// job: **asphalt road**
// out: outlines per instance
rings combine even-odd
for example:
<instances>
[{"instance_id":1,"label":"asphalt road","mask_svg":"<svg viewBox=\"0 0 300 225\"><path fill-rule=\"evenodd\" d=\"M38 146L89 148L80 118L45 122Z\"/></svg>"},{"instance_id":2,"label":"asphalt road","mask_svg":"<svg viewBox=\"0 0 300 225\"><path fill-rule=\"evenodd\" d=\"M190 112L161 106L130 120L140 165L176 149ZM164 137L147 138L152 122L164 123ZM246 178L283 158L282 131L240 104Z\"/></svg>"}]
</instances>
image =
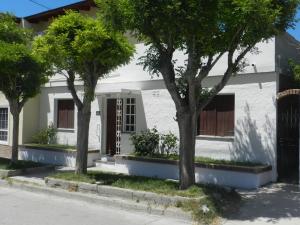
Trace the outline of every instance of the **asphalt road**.
<instances>
[{"instance_id":1,"label":"asphalt road","mask_svg":"<svg viewBox=\"0 0 300 225\"><path fill-rule=\"evenodd\" d=\"M189 224L187 222L162 216L151 215L144 213L135 213L131 211L127 211L116 208L107 207L104 205L99 205L91 204L79 201L52 196L48 196L44 194L37 194L19 190L0 187L0 225L182 225Z\"/></svg>"}]
</instances>

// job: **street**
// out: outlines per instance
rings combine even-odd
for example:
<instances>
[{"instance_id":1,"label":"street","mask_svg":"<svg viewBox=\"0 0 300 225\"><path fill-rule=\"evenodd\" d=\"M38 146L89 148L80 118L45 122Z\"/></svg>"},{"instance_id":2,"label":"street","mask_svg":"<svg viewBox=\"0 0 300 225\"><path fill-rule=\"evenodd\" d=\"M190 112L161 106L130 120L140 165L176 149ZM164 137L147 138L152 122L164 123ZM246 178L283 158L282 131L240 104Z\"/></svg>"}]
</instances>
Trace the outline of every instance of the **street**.
<instances>
[{"instance_id":1,"label":"street","mask_svg":"<svg viewBox=\"0 0 300 225\"><path fill-rule=\"evenodd\" d=\"M13 189L4 188L0 187L0 200L1 204L0 217L0 225L80 225L151 225L179 225L190 224L188 222L161 216L131 212L115 208L109 208L104 205L89 204L84 202L52 196L48 196L43 194L39 194Z\"/></svg>"}]
</instances>

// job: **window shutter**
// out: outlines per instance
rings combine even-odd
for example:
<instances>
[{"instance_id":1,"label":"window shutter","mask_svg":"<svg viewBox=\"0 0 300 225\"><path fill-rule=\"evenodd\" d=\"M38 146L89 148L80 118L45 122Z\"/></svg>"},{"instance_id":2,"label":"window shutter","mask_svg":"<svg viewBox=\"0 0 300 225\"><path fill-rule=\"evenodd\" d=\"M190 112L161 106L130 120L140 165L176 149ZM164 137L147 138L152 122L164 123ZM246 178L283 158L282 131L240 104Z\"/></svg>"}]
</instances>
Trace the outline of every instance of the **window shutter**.
<instances>
[{"instance_id":1,"label":"window shutter","mask_svg":"<svg viewBox=\"0 0 300 225\"><path fill-rule=\"evenodd\" d=\"M58 107L57 114L57 127L60 128L66 128L70 129L74 128L74 104L73 100L58 100L57 109Z\"/></svg>"},{"instance_id":2,"label":"window shutter","mask_svg":"<svg viewBox=\"0 0 300 225\"><path fill-rule=\"evenodd\" d=\"M199 118L198 129L198 135L223 136L234 136L234 109L235 105L234 104L235 100L234 99L234 95L218 95L205 107L201 113Z\"/></svg>"},{"instance_id":3,"label":"window shutter","mask_svg":"<svg viewBox=\"0 0 300 225\"><path fill-rule=\"evenodd\" d=\"M202 135L216 135L216 99L213 99L203 110L201 113L199 121L200 121L200 130L199 134Z\"/></svg>"},{"instance_id":4,"label":"window shutter","mask_svg":"<svg viewBox=\"0 0 300 225\"><path fill-rule=\"evenodd\" d=\"M216 135L219 136L232 136L234 133L234 95L219 95L217 98L216 110L217 112Z\"/></svg>"}]
</instances>

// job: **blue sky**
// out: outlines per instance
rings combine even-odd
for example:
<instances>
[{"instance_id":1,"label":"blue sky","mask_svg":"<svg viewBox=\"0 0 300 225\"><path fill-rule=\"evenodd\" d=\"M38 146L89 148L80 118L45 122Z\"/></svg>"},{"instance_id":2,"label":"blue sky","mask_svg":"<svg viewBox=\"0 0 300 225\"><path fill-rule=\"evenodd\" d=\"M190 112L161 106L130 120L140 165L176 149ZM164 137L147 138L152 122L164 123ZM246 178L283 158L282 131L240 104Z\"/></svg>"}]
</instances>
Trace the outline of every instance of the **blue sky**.
<instances>
[{"instance_id":1,"label":"blue sky","mask_svg":"<svg viewBox=\"0 0 300 225\"><path fill-rule=\"evenodd\" d=\"M47 8L51 8L50 9L59 7L65 5L80 1L81 0L0 0L0 12L8 12L6 11L13 13L17 16L21 17L30 15L41 12L47 10ZM290 33L300 41L300 20L297 25L295 30L289 30ZM300 12L299 10L297 17L300 18Z\"/></svg>"}]
</instances>

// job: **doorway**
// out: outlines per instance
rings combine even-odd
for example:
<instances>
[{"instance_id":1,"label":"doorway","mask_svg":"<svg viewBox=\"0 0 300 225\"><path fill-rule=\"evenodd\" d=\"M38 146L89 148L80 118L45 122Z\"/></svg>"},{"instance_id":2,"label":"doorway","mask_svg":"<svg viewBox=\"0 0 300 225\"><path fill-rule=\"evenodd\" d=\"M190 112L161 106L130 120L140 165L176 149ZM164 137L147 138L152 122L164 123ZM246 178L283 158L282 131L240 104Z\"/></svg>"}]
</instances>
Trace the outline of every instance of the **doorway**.
<instances>
[{"instance_id":1,"label":"doorway","mask_svg":"<svg viewBox=\"0 0 300 225\"><path fill-rule=\"evenodd\" d=\"M117 104L116 106L117 100L118 99L107 99L107 110L106 137L106 154L112 156L116 154L116 110Z\"/></svg>"},{"instance_id":2,"label":"doorway","mask_svg":"<svg viewBox=\"0 0 300 225\"><path fill-rule=\"evenodd\" d=\"M299 115L299 96L295 95L290 95L278 100L278 128L277 163L278 179L280 182L295 183L299 183Z\"/></svg>"}]
</instances>

